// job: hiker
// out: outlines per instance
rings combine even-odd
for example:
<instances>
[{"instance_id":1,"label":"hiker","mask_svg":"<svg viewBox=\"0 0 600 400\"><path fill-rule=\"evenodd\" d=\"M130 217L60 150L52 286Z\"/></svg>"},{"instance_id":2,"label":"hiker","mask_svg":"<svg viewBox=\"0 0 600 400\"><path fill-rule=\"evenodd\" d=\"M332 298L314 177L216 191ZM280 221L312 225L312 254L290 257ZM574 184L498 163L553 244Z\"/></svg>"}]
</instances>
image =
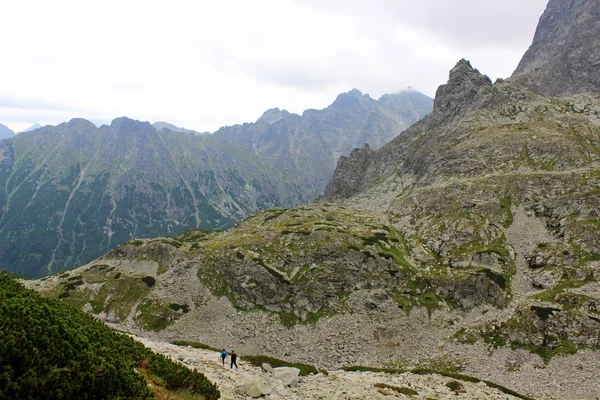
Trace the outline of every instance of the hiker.
<instances>
[{"instance_id":1,"label":"hiker","mask_svg":"<svg viewBox=\"0 0 600 400\"><path fill-rule=\"evenodd\" d=\"M238 366L236 360L237 362L237 355L234 350L233 352L232 350L231 357L231 364L230 368L232 369L235 364L237 370Z\"/></svg>"},{"instance_id":2,"label":"hiker","mask_svg":"<svg viewBox=\"0 0 600 400\"><path fill-rule=\"evenodd\" d=\"M220 354L220 357L222 361L223 366L225 361L225 360L227 357L227 353L225 349L224 348Z\"/></svg>"}]
</instances>

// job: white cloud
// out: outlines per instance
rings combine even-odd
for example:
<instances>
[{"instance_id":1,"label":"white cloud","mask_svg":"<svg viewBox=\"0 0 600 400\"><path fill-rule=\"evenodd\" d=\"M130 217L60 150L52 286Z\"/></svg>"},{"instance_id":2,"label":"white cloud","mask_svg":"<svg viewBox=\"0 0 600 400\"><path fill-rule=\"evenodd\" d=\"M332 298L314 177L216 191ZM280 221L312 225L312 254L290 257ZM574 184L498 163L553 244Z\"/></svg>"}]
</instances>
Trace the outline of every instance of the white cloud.
<instances>
[{"instance_id":1,"label":"white cloud","mask_svg":"<svg viewBox=\"0 0 600 400\"><path fill-rule=\"evenodd\" d=\"M223 125L255 120L265 110L276 106L295 112L328 106L337 94L355 87L375 97L410 85L433 97L438 85L446 81L448 71L463 56L493 79L510 75L529 44L546 0L454 0L427 0L419 2L403 0L275 0L169 1L111 0L100 2L22 0L1 3L0 52L3 60L0 64L0 121L17 130L32 123L55 124L76 117L105 121L123 115L143 120L165 120L191 129L212 131Z\"/></svg>"}]
</instances>

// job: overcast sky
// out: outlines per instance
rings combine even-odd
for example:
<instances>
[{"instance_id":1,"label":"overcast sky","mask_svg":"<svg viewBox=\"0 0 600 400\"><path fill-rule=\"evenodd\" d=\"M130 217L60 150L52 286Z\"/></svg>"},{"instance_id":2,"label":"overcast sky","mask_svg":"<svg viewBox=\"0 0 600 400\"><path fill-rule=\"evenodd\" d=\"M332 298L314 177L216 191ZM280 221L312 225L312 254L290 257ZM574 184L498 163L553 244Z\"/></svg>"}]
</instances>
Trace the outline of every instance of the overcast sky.
<instances>
[{"instance_id":1,"label":"overcast sky","mask_svg":"<svg viewBox=\"0 0 600 400\"><path fill-rule=\"evenodd\" d=\"M531 42L537 22L548 0L316 0L124 1L5 0L0 3L0 121L17 132L35 123L56 124L78 116L100 123L122 116L151 121L166 121L197 131L213 131L224 125L254 121L267 109L277 107L300 113L305 109L327 107L339 93L356 88L375 97L411 86L433 98L438 85L447 81L448 72L460 58L467 58L482 72L494 79L509 76Z\"/></svg>"}]
</instances>

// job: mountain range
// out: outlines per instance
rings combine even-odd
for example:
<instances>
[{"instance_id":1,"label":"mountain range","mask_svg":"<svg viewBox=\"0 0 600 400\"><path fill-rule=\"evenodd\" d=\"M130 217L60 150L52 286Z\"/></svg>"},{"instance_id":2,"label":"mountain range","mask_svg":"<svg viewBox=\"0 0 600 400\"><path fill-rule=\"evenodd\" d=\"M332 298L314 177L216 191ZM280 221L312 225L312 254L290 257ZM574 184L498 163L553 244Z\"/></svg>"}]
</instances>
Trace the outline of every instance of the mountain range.
<instances>
[{"instance_id":1,"label":"mountain range","mask_svg":"<svg viewBox=\"0 0 600 400\"><path fill-rule=\"evenodd\" d=\"M185 130L166 123L153 124L121 118L99 128L87 120L75 119L57 126L45 126L0 142L0 269L36 277L85 264L129 239L178 234L191 228L220 229L232 226L234 222L258 210L274 207L287 207L309 201L322 193L334 170L336 157L367 141L378 147L431 110L432 100L414 90L383 96L378 102L354 90L339 96L331 106L321 111L309 110L301 116L278 110L267 111L256 123L223 128L211 135Z\"/></svg>"},{"instance_id":2,"label":"mountain range","mask_svg":"<svg viewBox=\"0 0 600 400\"><path fill-rule=\"evenodd\" d=\"M599 4L597 0L550 0L531 45L512 77L494 83L465 60L459 60L437 92L431 113L378 149L362 145L341 158L319 202L255 213L224 232L194 230L170 237L128 241L88 265L28 285L121 326L156 331L161 335L218 346L225 342L248 354L266 354L330 368L352 365L370 365L401 370L411 366L430 365L492 380L531 397L554 399L596 397L600 391L595 374L600 367L600 220L600 95L597 56L600 43ZM251 128L234 127L229 135L239 132L267 135L269 125L289 123L283 111L271 110ZM344 106L361 104L362 95L351 92L338 98ZM294 163L280 156L278 170L294 170ZM326 112L335 113L335 103Z\"/></svg>"}]
</instances>

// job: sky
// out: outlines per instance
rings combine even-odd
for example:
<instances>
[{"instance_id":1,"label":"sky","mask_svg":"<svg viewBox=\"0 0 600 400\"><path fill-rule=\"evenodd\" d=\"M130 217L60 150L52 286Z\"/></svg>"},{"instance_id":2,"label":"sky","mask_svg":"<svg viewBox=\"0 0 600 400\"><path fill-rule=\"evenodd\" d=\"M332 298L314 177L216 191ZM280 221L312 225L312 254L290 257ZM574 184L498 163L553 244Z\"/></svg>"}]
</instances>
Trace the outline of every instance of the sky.
<instances>
[{"instance_id":1,"label":"sky","mask_svg":"<svg viewBox=\"0 0 600 400\"><path fill-rule=\"evenodd\" d=\"M411 86L433 98L437 87L447 81L449 71L462 57L470 60L474 67L494 79L509 77L532 40L538 20L548 0L249 0L189 1L120 0L88 1L7 0L0 3L0 121L18 133L36 122L54 125L80 116L101 125L121 116L152 122L165 121L190 129L213 132L222 126L254 121L266 110L276 107L297 113L309 108L321 109L331 104L338 94L356 88L374 98Z\"/></svg>"}]
</instances>

